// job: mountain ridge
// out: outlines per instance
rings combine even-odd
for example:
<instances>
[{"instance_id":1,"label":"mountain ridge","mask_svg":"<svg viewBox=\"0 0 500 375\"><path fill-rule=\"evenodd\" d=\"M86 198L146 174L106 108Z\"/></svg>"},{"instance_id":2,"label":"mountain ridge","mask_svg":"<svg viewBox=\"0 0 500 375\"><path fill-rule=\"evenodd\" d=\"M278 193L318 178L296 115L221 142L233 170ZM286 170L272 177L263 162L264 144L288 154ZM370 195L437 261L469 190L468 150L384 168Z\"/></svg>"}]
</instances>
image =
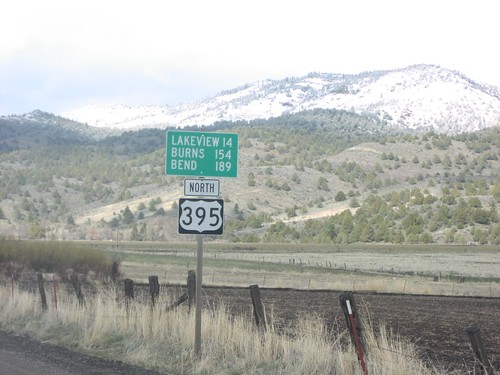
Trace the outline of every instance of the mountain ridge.
<instances>
[{"instance_id":1,"label":"mountain ridge","mask_svg":"<svg viewBox=\"0 0 500 375\"><path fill-rule=\"evenodd\" d=\"M432 131L451 134L476 131L500 124L500 89L491 85L477 83L459 72L433 65L420 64L394 70L381 70L356 74L312 73L302 77L289 77L279 80L262 80L224 91L213 97L194 102L171 106L130 106L122 104L103 104L88 106L61 114L61 116L93 126L125 130L145 128L161 128L212 125L219 121L246 121L271 118L317 108L345 110L357 113L375 115L378 120L403 129Z\"/></svg>"}]
</instances>

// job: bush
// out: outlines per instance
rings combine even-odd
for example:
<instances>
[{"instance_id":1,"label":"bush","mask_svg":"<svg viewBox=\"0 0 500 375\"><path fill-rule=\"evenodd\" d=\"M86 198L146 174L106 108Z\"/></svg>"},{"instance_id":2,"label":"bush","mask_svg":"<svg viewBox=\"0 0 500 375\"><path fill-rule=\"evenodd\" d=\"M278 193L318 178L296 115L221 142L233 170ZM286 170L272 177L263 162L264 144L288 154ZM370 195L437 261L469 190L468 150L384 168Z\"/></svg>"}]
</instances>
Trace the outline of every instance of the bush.
<instances>
[{"instance_id":1,"label":"bush","mask_svg":"<svg viewBox=\"0 0 500 375\"><path fill-rule=\"evenodd\" d=\"M77 244L69 242L27 241L0 240L0 264L6 264L11 262L19 264L36 272L40 272L57 273L60 277L65 278L67 270L72 270L78 273L86 275L91 271L95 272L98 277L108 277L111 270L111 263L101 251Z\"/></svg>"},{"instance_id":2,"label":"bush","mask_svg":"<svg viewBox=\"0 0 500 375\"><path fill-rule=\"evenodd\" d=\"M344 192L343 191L339 191L335 196L335 201L339 202L340 201L344 201L346 200L346 196Z\"/></svg>"}]
</instances>

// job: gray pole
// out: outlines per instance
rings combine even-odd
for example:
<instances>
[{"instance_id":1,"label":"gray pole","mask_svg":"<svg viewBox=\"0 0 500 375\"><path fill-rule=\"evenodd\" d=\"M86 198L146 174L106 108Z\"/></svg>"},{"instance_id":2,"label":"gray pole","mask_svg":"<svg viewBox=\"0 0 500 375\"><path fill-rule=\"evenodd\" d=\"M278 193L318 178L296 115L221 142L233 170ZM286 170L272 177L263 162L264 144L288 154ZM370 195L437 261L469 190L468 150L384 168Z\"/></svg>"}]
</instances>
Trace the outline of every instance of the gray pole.
<instances>
[{"instance_id":1,"label":"gray pole","mask_svg":"<svg viewBox=\"0 0 500 375\"><path fill-rule=\"evenodd\" d=\"M202 299L201 293L202 287L202 280L203 258L203 238L201 234L196 234L197 244L197 260L196 283L196 295L195 302L196 300L195 315L195 355L200 356L201 354L201 321Z\"/></svg>"}]
</instances>

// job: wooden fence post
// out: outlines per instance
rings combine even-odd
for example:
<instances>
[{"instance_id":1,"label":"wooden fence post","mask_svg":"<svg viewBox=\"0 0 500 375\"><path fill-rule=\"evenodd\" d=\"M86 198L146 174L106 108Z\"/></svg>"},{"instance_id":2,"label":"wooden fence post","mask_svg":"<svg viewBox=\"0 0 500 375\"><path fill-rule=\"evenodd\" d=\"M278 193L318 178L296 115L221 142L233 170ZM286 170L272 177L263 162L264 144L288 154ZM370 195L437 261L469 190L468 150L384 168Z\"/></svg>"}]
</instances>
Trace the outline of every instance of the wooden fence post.
<instances>
[{"instance_id":1,"label":"wooden fence post","mask_svg":"<svg viewBox=\"0 0 500 375\"><path fill-rule=\"evenodd\" d=\"M166 311L169 311L177 307L183 303L183 302L188 301L189 313L196 300L196 272L193 270L188 271L187 284L187 292L183 294L174 302L166 307Z\"/></svg>"},{"instance_id":2,"label":"wooden fence post","mask_svg":"<svg viewBox=\"0 0 500 375\"><path fill-rule=\"evenodd\" d=\"M118 261L114 261L112 262L111 273L111 281L114 283L116 283L118 279L119 275L119 263Z\"/></svg>"},{"instance_id":3,"label":"wooden fence post","mask_svg":"<svg viewBox=\"0 0 500 375\"><path fill-rule=\"evenodd\" d=\"M47 310L48 309L46 297L43 280L43 275L40 271L37 275L38 285L39 291L41 298L42 309L45 310Z\"/></svg>"},{"instance_id":4,"label":"wooden fence post","mask_svg":"<svg viewBox=\"0 0 500 375\"><path fill-rule=\"evenodd\" d=\"M475 323L466 328L467 334L469 337L473 351L478 358L480 363L481 370L484 371L484 375L493 375L494 373L493 368L489 360L480 334L480 329Z\"/></svg>"},{"instance_id":5,"label":"wooden fence post","mask_svg":"<svg viewBox=\"0 0 500 375\"><path fill-rule=\"evenodd\" d=\"M125 300L126 315L127 323L127 327L129 326L130 308L130 303L133 298L134 300L134 283L132 279L126 278L128 279L124 279Z\"/></svg>"},{"instance_id":6,"label":"wooden fence post","mask_svg":"<svg viewBox=\"0 0 500 375\"><path fill-rule=\"evenodd\" d=\"M153 307L155 306L155 302L157 298L159 295L159 287L158 276L150 276L148 277L150 293Z\"/></svg>"},{"instance_id":7,"label":"wooden fence post","mask_svg":"<svg viewBox=\"0 0 500 375\"><path fill-rule=\"evenodd\" d=\"M70 280L73 287L80 306L83 306L85 303L85 301L81 286L81 281L76 273L72 273L70 276Z\"/></svg>"},{"instance_id":8,"label":"wooden fence post","mask_svg":"<svg viewBox=\"0 0 500 375\"><path fill-rule=\"evenodd\" d=\"M124 280L124 287L126 300L129 301L132 299L134 299L134 283L132 279L127 278L127 279Z\"/></svg>"},{"instance_id":9,"label":"wooden fence post","mask_svg":"<svg viewBox=\"0 0 500 375\"><path fill-rule=\"evenodd\" d=\"M351 338L356 348L358 354L358 358L360 362L363 372L363 374L367 375L367 370L366 365L364 361L364 356L365 348L364 341L361 334L362 330L361 323L358 315L357 310L352 292L345 292L340 294L340 301L342 310L345 316L348 328L351 334Z\"/></svg>"},{"instance_id":10,"label":"wooden fence post","mask_svg":"<svg viewBox=\"0 0 500 375\"><path fill-rule=\"evenodd\" d=\"M170 305L167 305L166 311L168 311L172 310L184 302L188 299L187 293L183 293L176 301Z\"/></svg>"},{"instance_id":11,"label":"wooden fence post","mask_svg":"<svg viewBox=\"0 0 500 375\"><path fill-rule=\"evenodd\" d=\"M57 282L55 278L55 274L53 274L52 281L53 285L54 301L54 305L56 312L58 307L57 302Z\"/></svg>"},{"instance_id":12,"label":"wooden fence post","mask_svg":"<svg viewBox=\"0 0 500 375\"><path fill-rule=\"evenodd\" d=\"M256 325L264 330L268 329L267 328L267 324L264 310L260 294L260 290L258 285L254 284L249 286L253 307L253 311L255 319Z\"/></svg>"},{"instance_id":13,"label":"wooden fence post","mask_svg":"<svg viewBox=\"0 0 500 375\"><path fill-rule=\"evenodd\" d=\"M188 270L187 285L187 289L188 305L190 311L192 307L196 301L196 273L194 270L190 270L189 272Z\"/></svg>"}]
</instances>

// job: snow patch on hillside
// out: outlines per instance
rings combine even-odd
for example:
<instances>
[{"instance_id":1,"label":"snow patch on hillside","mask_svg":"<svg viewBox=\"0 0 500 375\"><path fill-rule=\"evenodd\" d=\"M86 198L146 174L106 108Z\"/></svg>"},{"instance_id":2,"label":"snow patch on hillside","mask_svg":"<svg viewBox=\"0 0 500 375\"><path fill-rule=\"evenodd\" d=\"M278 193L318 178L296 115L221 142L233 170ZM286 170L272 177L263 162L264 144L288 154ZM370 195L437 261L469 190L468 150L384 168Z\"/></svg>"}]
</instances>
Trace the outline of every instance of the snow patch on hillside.
<instances>
[{"instance_id":1,"label":"snow patch on hillside","mask_svg":"<svg viewBox=\"0 0 500 375\"><path fill-rule=\"evenodd\" d=\"M85 107L61 114L62 116L93 126L117 129L164 128L194 125L209 125L222 120L230 121L264 119L315 108L348 110L361 114L373 114L383 121L403 128L416 129L432 129L438 132L459 133L500 125L500 91L496 87L478 84L458 72L432 65L416 65L398 70L370 72L352 75L312 73L304 77L260 81L224 92L214 97L196 102L174 106L130 106L122 104L102 104Z\"/></svg>"}]
</instances>

